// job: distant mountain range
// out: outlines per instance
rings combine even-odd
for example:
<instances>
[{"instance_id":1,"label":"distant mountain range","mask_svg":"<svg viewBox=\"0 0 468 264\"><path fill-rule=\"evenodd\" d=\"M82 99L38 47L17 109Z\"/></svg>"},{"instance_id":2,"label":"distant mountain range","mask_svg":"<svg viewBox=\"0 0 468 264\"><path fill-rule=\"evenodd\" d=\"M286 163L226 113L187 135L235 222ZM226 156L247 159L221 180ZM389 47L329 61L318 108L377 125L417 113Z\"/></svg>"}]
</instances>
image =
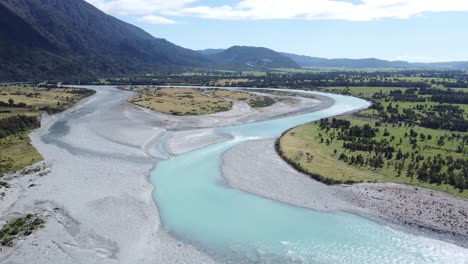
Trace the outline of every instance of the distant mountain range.
<instances>
[{"instance_id":1,"label":"distant mountain range","mask_svg":"<svg viewBox=\"0 0 468 264\"><path fill-rule=\"evenodd\" d=\"M90 4L82 0L1 0L0 5L0 81L14 81L100 77L126 76L157 71L164 72L181 70L185 68L208 68L242 70L263 69L282 67L299 67L293 60L266 48L242 47L235 47L210 54L204 54L177 46L164 39L156 38L141 29L117 19L102 12Z\"/></svg>"},{"instance_id":2,"label":"distant mountain range","mask_svg":"<svg viewBox=\"0 0 468 264\"><path fill-rule=\"evenodd\" d=\"M344 68L353 69L376 68L398 68L402 69L417 68L445 68L468 69L468 62L465 61L451 62L423 63L413 63L405 61L390 61L373 58L355 59L348 59L344 58L340 59L331 59L316 57L280 52L276 52L270 49L270 55L274 53L287 57L294 61L299 67L308 68ZM212 57L222 53L231 49L230 47L229 49L207 49L197 51L201 54ZM252 47L237 47L238 49L246 49ZM254 49L249 51L253 53ZM274 66L269 68L275 68Z\"/></svg>"},{"instance_id":3,"label":"distant mountain range","mask_svg":"<svg viewBox=\"0 0 468 264\"><path fill-rule=\"evenodd\" d=\"M60 80L120 76L128 76L152 72L169 72L195 68L242 70L266 70L274 68L293 68L306 67L329 68L394 68L439 67L468 68L468 62L426 63L410 63L402 61L389 61L374 59L325 59L278 52L266 48L258 47L235 46L227 49L211 49L195 51L178 46L164 39L156 38L139 28L108 15L83 0L0 0L0 81Z\"/></svg>"},{"instance_id":4,"label":"distant mountain range","mask_svg":"<svg viewBox=\"0 0 468 264\"><path fill-rule=\"evenodd\" d=\"M452 62L430 63L412 63L405 61L390 61L377 59L373 58L357 59L329 59L314 57L293 54L287 53L280 53L283 55L288 57L292 59L302 67L329 68L467 68L468 62Z\"/></svg>"}]
</instances>

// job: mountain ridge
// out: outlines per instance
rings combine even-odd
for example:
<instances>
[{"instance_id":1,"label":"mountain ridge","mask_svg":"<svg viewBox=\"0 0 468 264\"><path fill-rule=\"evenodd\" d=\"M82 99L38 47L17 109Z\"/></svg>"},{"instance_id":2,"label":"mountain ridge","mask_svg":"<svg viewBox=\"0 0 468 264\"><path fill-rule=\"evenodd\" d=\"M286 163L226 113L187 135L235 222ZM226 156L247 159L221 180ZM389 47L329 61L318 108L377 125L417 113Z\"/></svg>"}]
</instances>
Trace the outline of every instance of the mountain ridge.
<instances>
[{"instance_id":1,"label":"mountain ridge","mask_svg":"<svg viewBox=\"0 0 468 264\"><path fill-rule=\"evenodd\" d=\"M262 47L240 46L233 46L224 50L213 49L206 51L205 49L205 56L215 62L217 67L223 68L240 69L238 70L247 69L261 69L284 68L299 68L299 65L293 60L273 50Z\"/></svg>"},{"instance_id":2,"label":"mountain ridge","mask_svg":"<svg viewBox=\"0 0 468 264\"><path fill-rule=\"evenodd\" d=\"M130 74L146 71L168 69L175 67L205 67L210 66L211 62L197 52L180 47L165 40L156 38L139 28L108 15L83 0L3 0L0 4L0 12L6 16L1 20L2 36L2 50L11 50L15 47L20 47L24 54L16 60L9 59L0 64L0 72L10 72L10 74L0 74L1 79L21 80L28 79L28 71L34 72L38 78L47 78L53 76L60 78L75 74L79 76L96 76ZM26 36L32 35L41 40L41 46L33 45L34 41L28 41L27 37L22 39L14 36L11 32L21 32L26 29ZM11 71L21 68L30 69L23 74ZM0 54L2 58L9 56L4 52ZM51 59L53 63L49 64L43 62ZM61 67L53 67L56 62ZM11 19L16 23L7 23ZM31 47L31 52L24 47ZM64 66L70 70L63 70Z\"/></svg>"},{"instance_id":3,"label":"mountain ridge","mask_svg":"<svg viewBox=\"0 0 468 264\"><path fill-rule=\"evenodd\" d=\"M411 63L403 61L388 61L371 58L365 59L329 59L277 52L263 47L235 46L225 49L211 49L196 51L179 46L161 38L157 38L137 27L106 14L84 0L1 0L0 7L0 80L6 81L78 80L83 79L131 76L154 72L176 72L196 68L234 70L269 70L275 68L297 68L304 67L327 68L444 68L455 68L468 69L468 62L424 63Z\"/></svg>"},{"instance_id":4,"label":"mountain ridge","mask_svg":"<svg viewBox=\"0 0 468 264\"><path fill-rule=\"evenodd\" d=\"M329 59L289 53L279 52L282 54L294 60L302 67L312 67L343 68L421 68L440 68L447 67L460 68L464 68L468 66L468 62L463 61L455 62L439 62L431 63L411 62L398 60L394 61L385 60L374 58L351 59L345 58Z\"/></svg>"},{"instance_id":5,"label":"mountain ridge","mask_svg":"<svg viewBox=\"0 0 468 264\"><path fill-rule=\"evenodd\" d=\"M459 61L437 62L411 62L400 60L393 61L374 58L364 58L358 59L340 58L332 59L282 52L277 52L293 60L301 67L308 68L306 67L315 68L357 68L355 69L364 68L403 68L401 69L410 68L454 68L463 69L468 68L468 61ZM200 54L211 55L219 53L227 49L207 49L203 50L197 50Z\"/></svg>"}]
</instances>

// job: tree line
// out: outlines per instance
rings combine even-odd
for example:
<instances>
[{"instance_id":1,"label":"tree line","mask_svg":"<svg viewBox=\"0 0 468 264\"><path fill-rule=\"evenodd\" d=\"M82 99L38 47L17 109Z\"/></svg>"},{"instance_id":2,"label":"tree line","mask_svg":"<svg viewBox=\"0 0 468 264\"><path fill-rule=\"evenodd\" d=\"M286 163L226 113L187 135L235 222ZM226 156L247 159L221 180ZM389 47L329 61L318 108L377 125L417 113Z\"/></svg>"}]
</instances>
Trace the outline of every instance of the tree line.
<instances>
[{"instance_id":1,"label":"tree line","mask_svg":"<svg viewBox=\"0 0 468 264\"><path fill-rule=\"evenodd\" d=\"M40 124L39 120L35 117L31 116L20 115L16 115L18 116L13 116L5 118L0 119L0 138L4 138L10 135L11 135L22 132L37 128L41 125Z\"/></svg>"}]
</instances>

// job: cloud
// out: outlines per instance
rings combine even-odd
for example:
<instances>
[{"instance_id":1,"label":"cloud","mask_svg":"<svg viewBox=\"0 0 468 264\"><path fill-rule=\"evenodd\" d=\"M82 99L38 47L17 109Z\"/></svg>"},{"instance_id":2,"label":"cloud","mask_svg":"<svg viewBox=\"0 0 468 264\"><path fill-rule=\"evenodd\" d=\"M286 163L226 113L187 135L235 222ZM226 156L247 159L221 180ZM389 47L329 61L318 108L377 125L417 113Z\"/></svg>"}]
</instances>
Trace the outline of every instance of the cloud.
<instances>
[{"instance_id":1,"label":"cloud","mask_svg":"<svg viewBox=\"0 0 468 264\"><path fill-rule=\"evenodd\" d=\"M150 24L175 24L178 23L174 20L166 18L161 16L152 15L148 15L140 18L137 20L143 23Z\"/></svg>"},{"instance_id":2,"label":"cloud","mask_svg":"<svg viewBox=\"0 0 468 264\"><path fill-rule=\"evenodd\" d=\"M395 19L405 19L431 12L445 12L468 11L468 0L362 0L358 1L338 0L240 0L233 4L207 5L201 5L199 0L86 0L104 11L112 14L134 16L144 16L140 21L150 23L165 21L171 23L176 21L163 17L171 16L176 17L192 17L222 20L262 20L285 19L311 20L326 19L357 21L369 21L386 18Z\"/></svg>"},{"instance_id":3,"label":"cloud","mask_svg":"<svg viewBox=\"0 0 468 264\"><path fill-rule=\"evenodd\" d=\"M213 19L230 20L247 20L292 19L312 20L315 19L330 19L356 21L368 21L385 18L405 19L418 15L429 12L468 11L468 1L464 0L365 0L357 3L341 0L243 0L234 5L208 6L201 6L187 7L177 10L166 12L166 14L176 16L189 16Z\"/></svg>"},{"instance_id":4,"label":"cloud","mask_svg":"<svg viewBox=\"0 0 468 264\"><path fill-rule=\"evenodd\" d=\"M179 10L185 7L189 4L196 2L198 0L131 0L85 0L88 2L97 7L103 11L110 14L119 15L133 16L144 15L154 15L162 11L173 10Z\"/></svg>"}]
</instances>

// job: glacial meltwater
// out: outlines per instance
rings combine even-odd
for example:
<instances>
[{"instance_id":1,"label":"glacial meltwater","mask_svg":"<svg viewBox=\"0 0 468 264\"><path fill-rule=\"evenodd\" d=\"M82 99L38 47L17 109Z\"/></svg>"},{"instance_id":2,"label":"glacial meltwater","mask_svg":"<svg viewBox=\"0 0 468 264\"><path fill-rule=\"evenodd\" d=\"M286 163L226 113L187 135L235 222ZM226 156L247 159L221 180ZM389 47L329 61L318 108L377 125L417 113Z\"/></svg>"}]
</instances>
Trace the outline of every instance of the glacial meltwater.
<instances>
[{"instance_id":1,"label":"glacial meltwater","mask_svg":"<svg viewBox=\"0 0 468 264\"><path fill-rule=\"evenodd\" d=\"M342 212L323 212L292 206L233 189L226 185L222 176L221 167L223 153L239 143L260 138L272 138L280 136L282 132L297 125L369 106L368 102L354 97L326 94L335 100L335 104L330 108L317 112L268 121L230 127L218 128L219 132L234 135L233 139L216 144L159 162L151 175L151 181L155 187L154 198L158 205L164 226L169 233L200 248L221 262L238 263L411 263L468 263L468 250L449 243L425 237L405 233L356 215Z\"/></svg>"}]
</instances>

